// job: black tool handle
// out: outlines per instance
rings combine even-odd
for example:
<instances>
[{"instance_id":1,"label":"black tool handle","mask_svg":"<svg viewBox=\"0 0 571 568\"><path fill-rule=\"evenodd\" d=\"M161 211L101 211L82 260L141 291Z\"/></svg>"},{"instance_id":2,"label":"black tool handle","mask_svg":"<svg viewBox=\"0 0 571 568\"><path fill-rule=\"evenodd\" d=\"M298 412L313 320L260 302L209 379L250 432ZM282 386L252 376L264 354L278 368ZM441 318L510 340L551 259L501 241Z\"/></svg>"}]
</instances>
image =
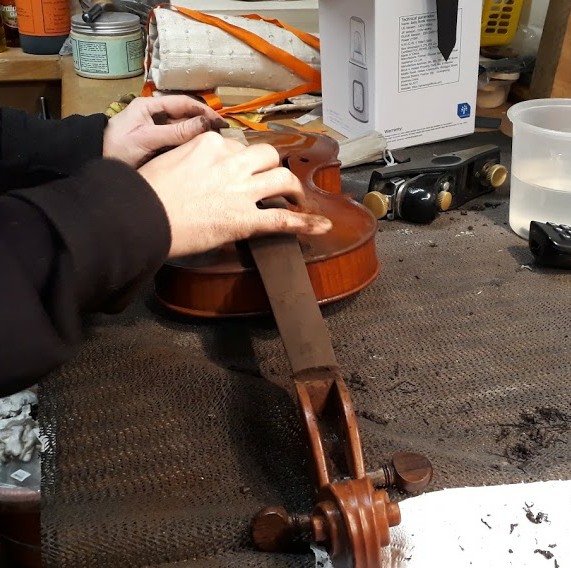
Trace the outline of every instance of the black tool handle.
<instances>
[{"instance_id":1,"label":"black tool handle","mask_svg":"<svg viewBox=\"0 0 571 568\"><path fill-rule=\"evenodd\" d=\"M87 23L92 23L103 13L104 9L104 5L101 3L96 3L86 12L83 13L82 16L83 21Z\"/></svg>"}]
</instances>

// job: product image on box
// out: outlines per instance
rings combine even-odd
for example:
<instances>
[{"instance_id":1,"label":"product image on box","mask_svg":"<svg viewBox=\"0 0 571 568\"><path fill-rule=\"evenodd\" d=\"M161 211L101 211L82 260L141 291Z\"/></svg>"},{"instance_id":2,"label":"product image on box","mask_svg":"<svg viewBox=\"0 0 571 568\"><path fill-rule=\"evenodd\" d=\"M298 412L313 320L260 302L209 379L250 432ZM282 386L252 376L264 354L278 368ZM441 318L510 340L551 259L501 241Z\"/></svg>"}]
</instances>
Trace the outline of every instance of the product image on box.
<instances>
[{"instance_id":1,"label":"product image on box","mask_svg":"<svg viewBox=\"0 0 571 568\"><path fill-rule=\"evenodd\" d=\"M349 112L353 117L361 122L365 123L369 121L368 104L368 74L366 62L365 29L364 21L360 18L354 16L350 18L350 43L349 78L350 91L349 96Z\"/></svg>"}]
</instances>

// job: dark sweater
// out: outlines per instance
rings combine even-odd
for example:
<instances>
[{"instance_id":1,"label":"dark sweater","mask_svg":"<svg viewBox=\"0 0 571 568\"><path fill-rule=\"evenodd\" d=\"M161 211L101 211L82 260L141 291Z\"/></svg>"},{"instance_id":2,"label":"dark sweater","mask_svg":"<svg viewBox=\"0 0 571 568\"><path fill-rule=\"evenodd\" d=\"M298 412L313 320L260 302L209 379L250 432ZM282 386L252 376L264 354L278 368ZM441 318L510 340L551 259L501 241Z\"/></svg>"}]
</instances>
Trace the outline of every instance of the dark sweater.
<instances>
[{"instance_id":1,"label":"dark sweater","mask_svg":"<svg viewBox=\"0 0 571 568\"><path fill-rule=\"evenodd\" d=\"M138 283L154 273L166 259L170 244L170 229L165 212L154 191L136 171L120 162L101 158L106 116L74 116L61 121L47 121L33 118L20 111L1 109L0 114L0 397L30 386L73 355L82 338L81 317L85 312L112 311L119 301L131 294Z\"/></svg>"}]
</instances>

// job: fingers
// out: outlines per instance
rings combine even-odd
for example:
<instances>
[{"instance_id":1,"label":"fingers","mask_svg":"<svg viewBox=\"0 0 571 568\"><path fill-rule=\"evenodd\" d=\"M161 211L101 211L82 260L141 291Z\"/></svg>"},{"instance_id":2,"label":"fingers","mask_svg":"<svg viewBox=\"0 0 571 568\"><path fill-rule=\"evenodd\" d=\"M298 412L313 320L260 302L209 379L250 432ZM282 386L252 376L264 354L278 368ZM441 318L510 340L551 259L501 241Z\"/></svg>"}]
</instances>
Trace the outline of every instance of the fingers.
<instances>
[{"instance_id":1,"label":"fingers","mask_svg":"<svg viewBox=\"0 0 571 568\"><path fill-rule=\"evenodd\" d=\"M152 151L156 151L176 148L181 146L194 139L198 136L210 130L210 124L206 118L202 116L198 116L179 123L148 127L141 131L140 138L140 144Z\"/></svg>"},{"instance_id":2,"label":"fingers","mask_svg":"<svg viewBox=\"0 0 571 568\"><path fill-rule=\"evenodd\" d=\"M198 116L184 121L171 124L167 124L153 128L153 141L158 143L160 141L162 146L178 146L190 141L199 135L212 129L210 123L204 116Z\"/></svg>"},{"instance_id":3,"label":"fingers","mask_svg":"<svg viewBox=\"0 0 571 568\"><path fill-rule=\"evenodd\" d=\"M278 167L280 162L279 154L275 148L267 144L257 144L250 146L245 146L237 140L226 138L215 132L208 132L208 129L199 131L205 124L193 121L204 120L204 117L196 117L182 123L178 123L152 128L153 144L156 147L179 146L171 151L181 155L185 155L195 152L203 156L210 162L217 161L217 165L221 168L229 180L241 179ZM159 143L155 144L158 128L163 133Z\"/></svg>"},{"instance_id":4,"label":"fingers","mask_svg":"<svg viewBox=\"0 0 571 568\"><path fill-rule=\"evenodd\" d=\"M306 204L305 191L299 179L288 168L278 167L252 176L250 186L255 202L270 198L279 197L285 197L289 201L303 208Z\"/></svg>"},{"instance_id":5,"label":"fingers","mask_svg":"<svg viewBox=\"0 0 571 568\"><path fill-rule=\"evenodd\" d=\"M283 209L269 209L265 210L260 210L257 225L256 235L281 233L314 235L321 235L329 232L332 228L332 224L330 220L322 216L303 213L298 213Z\"/></svg>"},{"instance_id":6,"label":"fingers","mask_svg":"<svg viewBox=\"0 0 571 568\"><path fill-rule=\"evenodd\" d=\"M220 137L221 142L220 142L224 149L228 151L228 156L243 152L248 148L239 141L234 139L228 138L224 138L220 135L216 134Z\"/></svg>"},{"instance_id":7,"label":"fingers","mask_svg":"<svg viewBox=\"0 0 571 568\"><path fill-rule=\"evenodd\" d=\"M185 167L187 157L201 155L200 164L210 163L218 170L221 178L226 179L229 190L234 185L247 193L248 197L253 203L273 197L284 197L302 208L306 206L305 192L299 179L289 169L279 166L280 160L277 149L264 143L246 147L237 140L226 139L213 132L199 132L203 125L198 122L202 117L197 117L186 122L188 130L184 132L176 129L177 125L162 126L161 147L179 146L169 152L179 167ZM191 141L181 141L187 135Z\"/></svg>"},{"instance_id":8,"label":"fingers","mask_svg":"<svg viewBox=\"0 0 571 568\"><path fill-rule=\"evenodd\" d=\"M140 97L131 102L144 107L152 115L161 113L165 113L172 119L193 117L196 116L204 116L209 120L220 124L214 128L219 128L227 124L218 113L205 104L195 100L187 95L168 95L159 97Z\"/></svg>"},{"instance_id":9,"label":"fingers","mask_svg":"<svg viewBox=\"0 0 571 568\"><path fill-rule=\"evenodd\" d=\"M181 152L191 155L201 156L200 161L206 160L211 163L215 163L218 166L234 158L235 154L245 151L246 147L236 140L223 138L218 132L208 131L198 135L181 146ZM232 177L236 173L232 171ZM228 177L230 174L226 172Z\"/></svg>"},{"instance_id":10,"label":"fingers","mask_svg":"<svg viewBox=\"0 0 571 568\"><path fill-rule=\"evenodd\" d=\"M245 146L236 140L228 139L224 139L229 149L236 148L232 156L228 158L222 166L232 176L238 176L242 178L270 170L280 165L280 161L279 154L273 146L266 144L255 144L251 146Z\"/></svg>"},{"instance_id":11,"label":"fingers","mask_svg":"<svg viewBox=\"0 0 571 568\"><path fill-rule=\"evenodd\" d=\"M220 175L220 164L236 152L244 150L244 146L238 143L229 144L216 132L208 131L199 133L190 140L181 144L173 143L173 136L162 136L159 141L155 136L151 137L148 132L145 140L147 145L155 155L151 161L155 172L161 170L173 175L180 174L192 177L195 170L208 168L207 178L211 178L216 175L229 180L228 175ZM175 134L174 139L178 140L180 135ZM195 117L194 121L204 117ZM228 180L225 185L230 185Z\"/></svg>"}]
</instances>

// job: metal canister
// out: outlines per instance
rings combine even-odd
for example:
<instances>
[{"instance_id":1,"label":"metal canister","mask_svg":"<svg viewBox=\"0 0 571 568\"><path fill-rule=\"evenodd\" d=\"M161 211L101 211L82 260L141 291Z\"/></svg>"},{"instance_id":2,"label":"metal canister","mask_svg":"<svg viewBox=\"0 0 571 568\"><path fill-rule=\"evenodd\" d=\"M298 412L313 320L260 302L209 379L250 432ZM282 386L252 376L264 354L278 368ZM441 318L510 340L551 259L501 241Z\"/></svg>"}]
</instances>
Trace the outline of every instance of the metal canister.
<instances>
[{"instance_id":1,"label":"metal canister","mask_svg":"<svg viewBox=\"0 0 571 568\"><path fill-rule=\"evenodd\" d=\"M109 79L116 79L136 76L143 73L144 49L143 35L139 17L133 14L114 12L104 12L94 22L86 23L79 14L72 17L70 34L75 72L79 75L87 78Z\"/></svg>"}]
</instances>

